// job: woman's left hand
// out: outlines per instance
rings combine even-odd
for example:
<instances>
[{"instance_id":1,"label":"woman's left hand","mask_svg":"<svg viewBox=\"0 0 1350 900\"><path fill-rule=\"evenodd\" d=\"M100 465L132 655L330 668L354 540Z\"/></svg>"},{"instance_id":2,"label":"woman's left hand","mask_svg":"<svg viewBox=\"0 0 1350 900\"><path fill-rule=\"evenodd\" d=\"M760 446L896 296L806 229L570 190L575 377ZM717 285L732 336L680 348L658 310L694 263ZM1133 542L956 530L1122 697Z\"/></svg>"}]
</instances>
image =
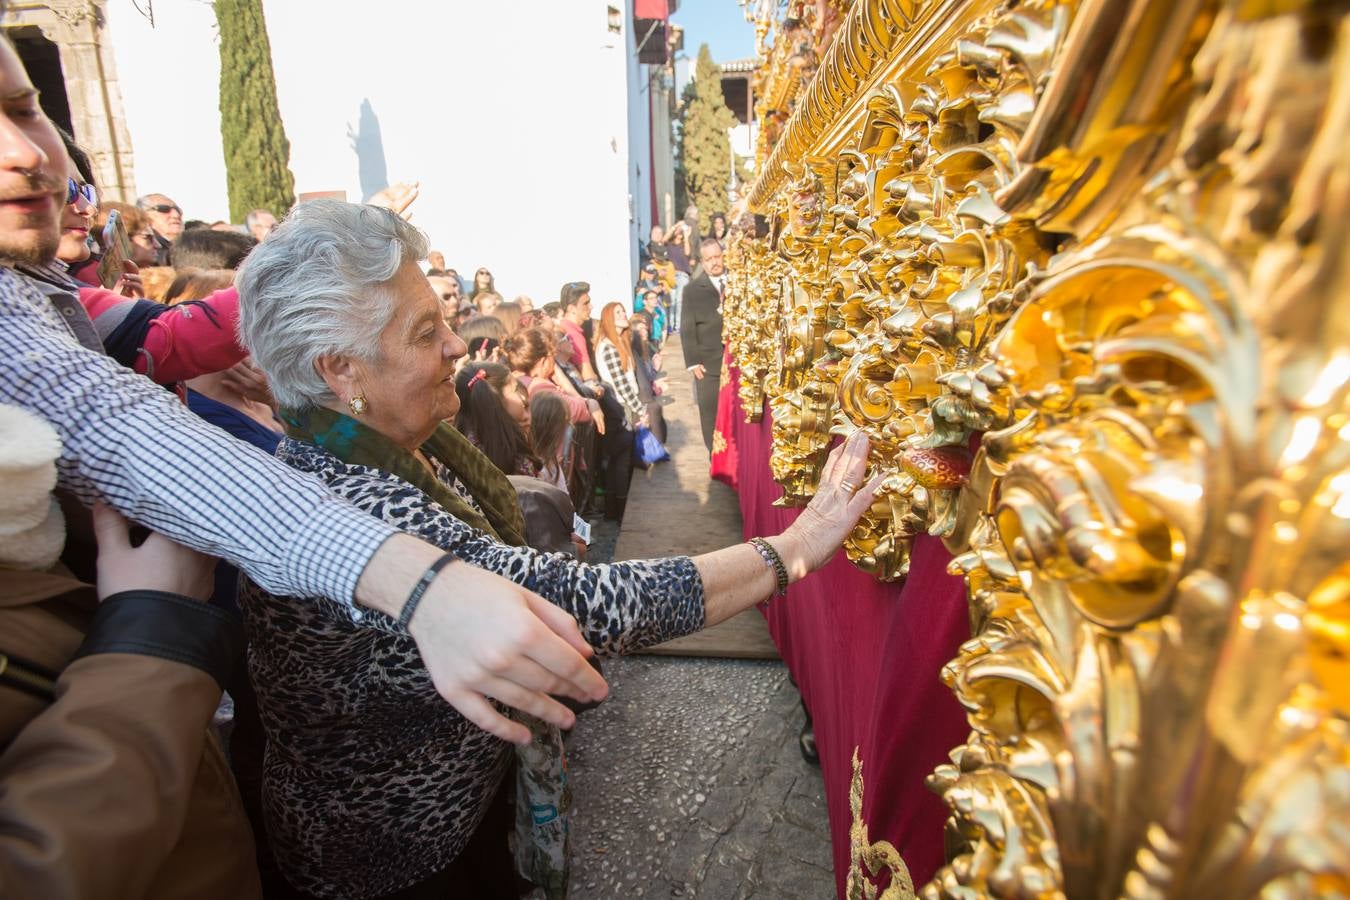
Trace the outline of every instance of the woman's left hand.
<instances>
[{"instance_id":1,"label":"woman's left hand","mask_svg":"<svg viewBox=\"0 0 1350 900\"><path fill-rule=\"evenodd\" d=\"M795 539L810 571L818 569L831 559L871 503L883 479L880 473L864 483L870 442L861 431L856 431L830 453L814 496L804 511L783 534Z\"/></svg>"}]
</instances>

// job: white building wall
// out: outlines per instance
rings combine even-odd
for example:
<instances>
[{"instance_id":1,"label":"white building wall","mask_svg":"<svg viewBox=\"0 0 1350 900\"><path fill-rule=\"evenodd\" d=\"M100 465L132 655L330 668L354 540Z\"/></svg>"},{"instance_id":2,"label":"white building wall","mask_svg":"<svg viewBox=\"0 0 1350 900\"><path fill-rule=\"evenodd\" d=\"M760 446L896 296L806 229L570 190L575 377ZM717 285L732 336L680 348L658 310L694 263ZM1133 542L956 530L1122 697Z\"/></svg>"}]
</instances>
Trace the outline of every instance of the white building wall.
<instances>
[{"instance_id":1,"label":"white building wall","mask_svg":"<svg viewBox=\"0 0 1350 900\"><path fill-rule=\"evenodd\" d=\"M422 190L412 219L463 276L486 265L508 299L523 292L539 303L556 300L563 281L591 281L596 308L610 299L627 300L635 278L637 217L644 214L636 180L637 164L645 179L649 153L633 136L647 134L645 99L639 91L627 0L519 0L509 3L441 2L437 0L325 0L265 0L280 107L288 136L297 192L342 190L350 200L364 200L362 161L367 188L382 168L390 182L420 180ZM225 219L228 212L218 108L219 57L213 11L207 2L156 3L154 28L125 0L109 0L109 32L121 80L140 190L164 192L179 202L188 218ZM622 34L608 31L607 8L612 3L625 11ZM360 159L352 143L359 137L364 153ZM372 139L372 121L378 120L379 141ZM629 128L636 108L641 127Z\"/></svg>"},{"instance_id":2,"label":"white building wall","mask_svg":"<svg viewBox=\"0 0 1350 900\"><path fill-rule=\"evenodd\" d=\"M604 295L604 302L619 300L631 312L635 296L632 287L637 281L639 248L650 228L654 215L651 198L652 158L651 148L652 134L649 105L650 93L648 66L637 61L636 47L645 35L634 28L631 18L626 18L622 40L628 61L626 76L628 89L627 100L630 155L628 165L630 180L630 218L628 223L630 276L626 291L620 296ZM627 17L631 12L631 3L627 0L611 0L615 5L625 7ZM648 41L658 40L654 34Z\"/></svg>"},{"instance_id":3,"label":"white building wall","mask_svg":"<svg viewBox=\"0 0 1350 900\"><path fill-rule=\"evenodd\" d=\"M733 153L742 157L747 157L751 165L753 165L755 150L755 140L757 132L757 122L746 124L737 124L729 130L730 147Z\"/></svg>"}]
</instances>

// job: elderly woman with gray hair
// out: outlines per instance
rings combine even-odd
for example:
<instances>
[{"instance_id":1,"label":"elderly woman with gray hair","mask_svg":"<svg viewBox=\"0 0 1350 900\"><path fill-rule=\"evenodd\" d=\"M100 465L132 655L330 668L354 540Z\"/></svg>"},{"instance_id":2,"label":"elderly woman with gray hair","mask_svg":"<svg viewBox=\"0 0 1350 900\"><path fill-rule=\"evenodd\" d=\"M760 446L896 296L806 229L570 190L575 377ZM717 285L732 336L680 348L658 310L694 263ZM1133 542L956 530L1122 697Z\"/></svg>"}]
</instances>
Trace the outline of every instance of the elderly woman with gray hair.
<instances>
[{"instance_id":1,"label":"elderly woman with gray hair","mask_svg":"<svg viewBox=\"0 0 1350 900\"><path fill-rule=\"evenodd\" d=\"M466 347L446 325L435 293L416 264L427 254L426 237L396 215L374 207L324 200L301 204L250 256L239 273L241 335L273 387L289 429L276 455L374 516L446 549L448 555L512 579L575 616L587 640L602 654L624 654L712 625L778 593L830 559L872 498L876 484L862 484L868 445L857 435L830 454L814 501L785 533L698 556L596 565L523 547L520 510L506 478L446 423L459 409L453 372ZM511 748L441 701L406 629L421 595L414 589L399 621L371 612L374 627L357 628L347 612L321 599L296 602L245 583L240 594L251 643L250 665L268 738L265 769L266 827L280 867L294 887L310 895L329 897L517 896L507 836L511 817L500 813ZM553 897L565 892L565 780L556 760L557 736L533 721L535 740L522 755L516 783L533 805L515 824L519 843L516 864ZM502 680L494 699L536 713L521 689ZM547 673L540 667L537 687L547 691ZM437 578L433 565L421 584Z\"/></svg>"}]
</instances>

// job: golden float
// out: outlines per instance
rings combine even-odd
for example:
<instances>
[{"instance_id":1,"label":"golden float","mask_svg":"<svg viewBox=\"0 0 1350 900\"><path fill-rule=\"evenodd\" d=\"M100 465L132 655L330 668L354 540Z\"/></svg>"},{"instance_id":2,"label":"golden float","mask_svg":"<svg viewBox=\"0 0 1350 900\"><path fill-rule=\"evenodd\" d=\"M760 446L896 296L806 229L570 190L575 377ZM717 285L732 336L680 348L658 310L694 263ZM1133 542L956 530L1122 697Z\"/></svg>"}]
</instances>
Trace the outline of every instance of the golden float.
<instances>
[{"instance_id":1,"label":"golden float","mask_svg":"<svg viewBox=\"0 0 1350 900\"><path fill-rule=\"evenodd\" d=\"M791 3L788 28L761 15L760 129L757 176L730 245L725 334L741 372L740 401L750 418L773 411L772 473L792 505L810 498L833 436L865 430L884 488L845 547L851 561L882 580L905 577L910 539L923 532L943 538L968 584L973 635L943 674L968 712L971 736L929 780L949 805L948 865L916 892L923 897L1282 897L1350 896L1350 151L1350 6L1312 0L1027 0L1020 2L881 0ZM890 897L908 894L902 861L857 823L849 896L875 896L863 870L892 870Z\"/></svg>"}]
</instances>

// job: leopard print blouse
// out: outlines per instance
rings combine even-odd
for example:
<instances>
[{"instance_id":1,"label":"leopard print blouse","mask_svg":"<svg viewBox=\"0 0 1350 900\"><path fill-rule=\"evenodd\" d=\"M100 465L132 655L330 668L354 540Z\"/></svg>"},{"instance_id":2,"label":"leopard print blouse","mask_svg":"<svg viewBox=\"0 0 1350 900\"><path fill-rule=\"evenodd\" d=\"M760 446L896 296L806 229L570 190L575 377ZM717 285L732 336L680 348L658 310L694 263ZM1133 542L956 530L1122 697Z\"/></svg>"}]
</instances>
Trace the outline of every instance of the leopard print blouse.
<instances>
[{"instance_id":1,"label":"leopard print blouse","mask_svg":"<svg viewBox=\"0 0 1350 900\"><path fill-rule=\"evenodd\" d=\"M471 724L438 696L409 634L391 618L371 611L355 622L350 608L325 599L277 597L244 578L239 594L250 641L249 664L268 738L264 768L265 815L271 844L281 868L296 888L321 897L367 898L390 893L424 879L450 864L472 836L508 768L510 746ZM281 460L326 482L337 495L389 523L532 590L575 616L586 638L601 656L627 653L699 630L704 624L703 584L689 557L586 566L569 556L503 545L453 517L416 488L379 469L347 464L315 445L285 439L276 452Z\"/></svg>"}]
</instances>

